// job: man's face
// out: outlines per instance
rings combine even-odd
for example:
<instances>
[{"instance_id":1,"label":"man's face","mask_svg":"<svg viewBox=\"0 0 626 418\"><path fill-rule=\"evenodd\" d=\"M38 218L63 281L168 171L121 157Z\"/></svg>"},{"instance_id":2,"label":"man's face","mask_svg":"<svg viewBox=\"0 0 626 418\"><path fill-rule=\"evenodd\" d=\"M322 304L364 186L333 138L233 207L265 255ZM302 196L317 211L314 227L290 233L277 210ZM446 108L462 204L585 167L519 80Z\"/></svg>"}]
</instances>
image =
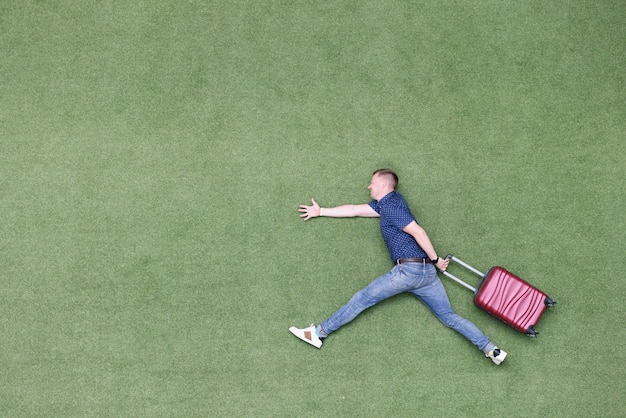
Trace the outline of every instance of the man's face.
<instances>
[{"instance_id":1,"label":"man's face","mask_svg":"<svg viewBox=\"0 0 626 418\"><path fill-rule=\"evenodd\" d=\"M370 183L368 187L370 193L371 199L378 200L385 196L388 192L387 187L387 183L384 177L378 174L373 175Z\"/></svg>"}]
</instances>

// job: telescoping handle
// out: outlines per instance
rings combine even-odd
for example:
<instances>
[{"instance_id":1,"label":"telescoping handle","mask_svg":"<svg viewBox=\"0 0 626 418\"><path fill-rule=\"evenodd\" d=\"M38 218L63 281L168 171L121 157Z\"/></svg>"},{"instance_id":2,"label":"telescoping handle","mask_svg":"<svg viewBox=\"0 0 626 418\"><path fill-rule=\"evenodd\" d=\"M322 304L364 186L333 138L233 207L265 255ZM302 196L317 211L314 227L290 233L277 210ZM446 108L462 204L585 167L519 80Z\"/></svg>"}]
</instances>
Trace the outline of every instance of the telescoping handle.
<instances>
[{"instance_id":1,"label":"telescoping handle","mask_svg":"<svg viewBox=\"0 0 626 418\"><path fill-rule=\"evenodd\" d=\"M448 254L446 258L456 262L466 268L473 272L482 277L484 276L484 274L451 254ZM444 275L448 277L470 290L474 293L476 293L476 288L468 284L450 273L446 271L441 271Z\"/></svg>"}]
</instances>

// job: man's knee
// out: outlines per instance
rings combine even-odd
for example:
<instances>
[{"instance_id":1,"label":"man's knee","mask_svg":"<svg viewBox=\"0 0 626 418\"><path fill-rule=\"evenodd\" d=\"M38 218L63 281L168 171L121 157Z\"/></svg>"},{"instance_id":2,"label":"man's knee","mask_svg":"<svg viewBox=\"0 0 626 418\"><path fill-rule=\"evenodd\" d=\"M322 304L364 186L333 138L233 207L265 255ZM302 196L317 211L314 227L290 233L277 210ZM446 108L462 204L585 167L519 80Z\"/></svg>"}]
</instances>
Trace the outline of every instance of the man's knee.
<instances>
[{"instance_id":1,"label":"man's knee","mask_svg":"<svg viewBox=\"0 0 626 418\"><path fill-rule=\"evenodd\" d=\"M356 293L353 297L353 302L359 306L364 309L373 306L385 298L380 298L380 295L373 294L366 289L362 289Z\"/></svg>"}]
</instances>

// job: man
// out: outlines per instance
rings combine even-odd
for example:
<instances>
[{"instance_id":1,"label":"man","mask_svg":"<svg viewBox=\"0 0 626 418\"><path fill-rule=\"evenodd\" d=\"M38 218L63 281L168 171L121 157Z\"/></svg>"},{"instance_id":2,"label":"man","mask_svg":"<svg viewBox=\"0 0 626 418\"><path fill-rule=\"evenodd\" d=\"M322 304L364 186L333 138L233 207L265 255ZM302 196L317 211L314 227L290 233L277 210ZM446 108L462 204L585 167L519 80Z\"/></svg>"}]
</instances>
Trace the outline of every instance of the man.
<instances>
[{"instance_id":1,"label":"man","mask_svg":"<svg viewBox=\"0 0 626 418\"><path fill-rule=\"evenodd\" d=\"M335 217L379 217L382 236L387 247L392 261L395 265L392 270L375 280L356 294L341 308L329 318L319 324L300 329L293 327L289 329L296 337L320 349L324 339L333 332L351 321L364 310L394 295L405 292L411 292L424 303L443 324L459 332L475 345L498 366L505 358L507 353L496 346L470 321L459 316L453 311L442 283L438 278L436 268L443 270L447 268L449 260L440 258L423 228L417 223L402 195L395 191L398 183L398 176L390 169L375 170L368 187L372 200L369 204L343 205L331 208L321 208L313 198L312 205L300 205L301 216L305 221L318 216Z\"/></svg>"}]
</instances>

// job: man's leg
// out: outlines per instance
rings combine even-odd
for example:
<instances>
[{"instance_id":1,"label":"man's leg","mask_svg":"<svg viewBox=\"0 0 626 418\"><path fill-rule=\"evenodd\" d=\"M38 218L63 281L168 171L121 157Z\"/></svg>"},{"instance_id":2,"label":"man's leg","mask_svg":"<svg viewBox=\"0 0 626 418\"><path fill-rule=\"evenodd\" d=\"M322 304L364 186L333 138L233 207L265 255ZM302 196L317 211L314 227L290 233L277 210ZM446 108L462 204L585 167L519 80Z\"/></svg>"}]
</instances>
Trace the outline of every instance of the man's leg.
<instances>
[{"instance_id":1,"label":"man's leg","mask_svg":"<svg viewBox=\"0 0 626 418\"><path fill-rule=\"evenodd\" d=\"M439 320L445 325L455 330L464 336L481 350L484 350L490 343L489 338L485 335L470 321L462 317L455 313L451 306L444 288L433 267L432 273L419 288L412 291L411 292L426 304Z\"/></svg>"},{"instance_id":2,"label":"man's leg","mask_svg":"<svg viewBox=\"0 0 626 418\"><path fill-rule=\"evenodd\" d=\"M424 281L422 286L412 291L413 293L425 303L443 324L459 332L480 349L489 358L497 365L501 364L507 356L506 352L495 345L470 321L456 314L453 310L450 304L444 288L433 267L433 273Z\"/></svg>"},{"instance_id":3,"label":"man's leg","mask_svg":"<svg viewBox=\"0 0 626 418\"><path fill-rule=\"evenodd\" d=\"M400 266L396 266L390 271L372 282L366 287L358 292L342 307L326 320L321 323L316 329L320 338L324 338L344 325L350 322L358 316L364 310L390 297L408 290L406 287L398 286L398 280L400 276Z\"/></svg>"},{"instance_id":4,"label":"man's leg","mask_svg":"<svg viewBox=\"0 0 626 418\"><path fill-rule=\"evenodd\" d=\"M290 327L289 331L297 337L306 342L320 349L324 339L330 334L351 321L364 310L383 300L409 289L398 289L397 284L394 287L394 279L396 283L400 277L399 268L396 267L389 272L370 283L367 287L358 292L341 308L325 321L316 327L313 323L309 327L301 329L294 327Z\"/></svg>"}]
</instances>

